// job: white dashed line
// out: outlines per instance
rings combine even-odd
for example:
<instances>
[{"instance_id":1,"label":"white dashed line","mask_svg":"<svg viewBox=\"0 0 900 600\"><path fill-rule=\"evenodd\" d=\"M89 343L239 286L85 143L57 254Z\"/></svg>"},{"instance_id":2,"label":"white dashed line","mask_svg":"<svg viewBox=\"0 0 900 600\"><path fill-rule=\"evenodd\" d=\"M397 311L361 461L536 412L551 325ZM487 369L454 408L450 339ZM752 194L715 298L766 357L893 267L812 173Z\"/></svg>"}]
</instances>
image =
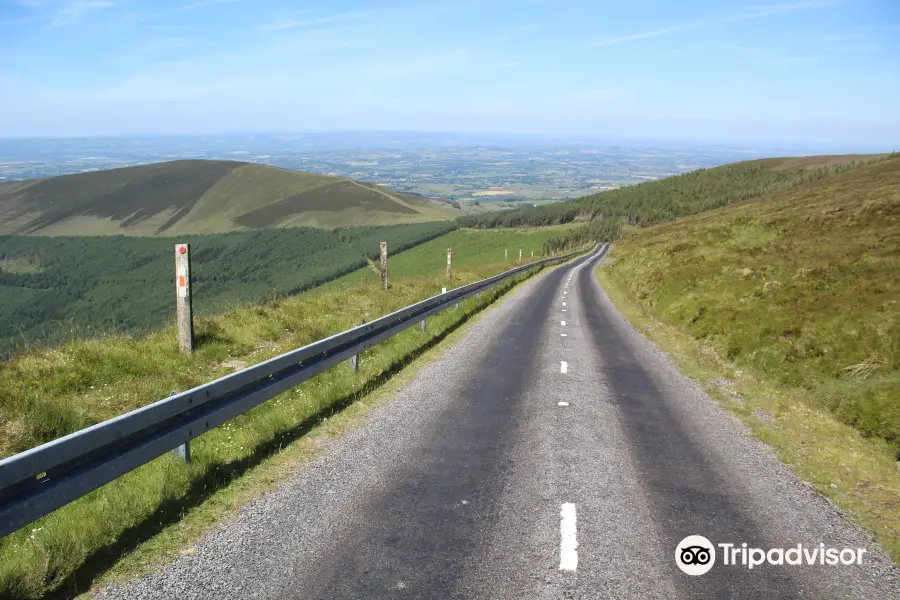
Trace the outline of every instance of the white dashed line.
<instances>
[{"instance_id":1,"label":"white dashed line","mask_svg":"<svg viewBox=\"0 0 900 600\"><path fill-rule=\"evenodd\" d=\"M566 321L561 321L561 325L564 326L566 325Z\"/></svg>"},{"instance_id":2,"label":"white dashed line","mask_svg":"<svg viewBox=\"0 0 900 600\"><path fill-rule=\"evenodd\" d=\"M567 334L563 333L562 332L561 337L567 337Z\"/></svg>"},{"instance_id":3,"label":"white dashed line","mask_svg":"<svg viewBox=\"0 0 900 600\"><path fill-rule=\"evenodd\" d=\"M561 361L561 364L560 371L562 374L566 374L568 370L568 365L566 361Z\"/></svg>"},{"instance_id":4,"label":"white dashed line","mask_svg":"<svg viewBox=\"0 0 900 600\"><path fill-rule=\"evenodd\" d=\"M558 401L558 406L565 407L569 406L569 403L564 401L560 401L559 403Z\"/></svg>"},{"instance_id":5,"label":"white dashed line","mask_svg":"<svg viewBox=\"0 0 900 600\"><path fill-rule=\"evenodd\" d=\"M561 521L560 528L561 534L560 557L560 562L559 569L573 572L577 570L578 557L577 550L578 545L576 531L576 508L574 504L570 503L563 503L561 506Z\"/></svg>"},{"instance_id":6,"label":"white dashed line","mask_svg":"<svg viewBox=\"0 0 900 600\"><path fill-rule=\"evenodd\" d=\"M563 306L565 307L567 305L566 302L563 302L562 305Z\"/></svg>"}]
</instances>

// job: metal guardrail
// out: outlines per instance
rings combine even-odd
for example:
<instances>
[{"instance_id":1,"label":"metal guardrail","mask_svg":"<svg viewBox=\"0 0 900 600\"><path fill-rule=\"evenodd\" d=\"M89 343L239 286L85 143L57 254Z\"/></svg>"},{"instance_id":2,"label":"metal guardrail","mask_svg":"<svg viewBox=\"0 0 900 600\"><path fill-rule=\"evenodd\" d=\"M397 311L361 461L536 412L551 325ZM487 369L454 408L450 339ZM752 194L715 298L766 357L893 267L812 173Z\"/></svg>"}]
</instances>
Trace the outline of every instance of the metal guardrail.
<instances>
[{"instance_id":1,"label":"metal guardrail","mask_svg":"<svg viewBox=\"0 0 900 600\"><path fill-rule=\"evenodd\" d=\"M529 269L573 257L586 251L577 251L564 255L541 260L509 270L492 277L442 293L359 326L281 355L213 381L4 459L0 461L0 537L7 535L140 466L176 448L376 344L465 299Z\"/></svg>"}]
</instances>

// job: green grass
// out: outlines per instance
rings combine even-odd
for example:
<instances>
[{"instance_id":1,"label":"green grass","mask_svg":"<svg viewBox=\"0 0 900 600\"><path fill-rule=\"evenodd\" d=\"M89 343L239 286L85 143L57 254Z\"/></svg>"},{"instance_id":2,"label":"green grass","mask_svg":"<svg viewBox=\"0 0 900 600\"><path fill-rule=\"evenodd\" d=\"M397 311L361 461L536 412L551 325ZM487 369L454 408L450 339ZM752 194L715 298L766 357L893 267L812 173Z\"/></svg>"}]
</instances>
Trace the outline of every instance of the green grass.
<instances>
[{"instance_id":1,"label":"green grass","mask_svg":"<svg viewBox=\"0 0 900 600\"><path fill-rule=\"evenodd\" d=\"M271 227L293 227L304 226L330 228L369 225L386 225L452 219L458 211L370 184L361 183L345 178L313 174L242 162L218 160L178 160L155 164L68 175L25 182L0 183L0 235L126 235L143 236L205 234Z\"/></svg>"},{"instance_id":2,"label":"green grass","mask_svg":"<svg viewBox=\"0 0 900 600\"><path fill-rule=\"evenodd\" d=\"M729 207L638 231L617 245L614 262L602 270L605 280L624 306L630 304L652 322L652 335L664 341L692 369L709 379L733 378L744 399L735 405L762 438L776 447L786 462L871 529L896 559L900 556L900 471L900 291L900 163L899 157L832 175Z\"/></svg>"},{"instance_id":3,"label":"green grass","mask_svg":"<svg viewBox=\"0 0 900 600\"><path fill-rule=\"evenodd\" d=\"M494 265L512 268L518 264L519 249L522 249L523 263L544 257L543 248L546 241L569 230L572 226L537 227L486 231L482 230L460 229L419 245L412 250L396 254L389 254L389 276L407 277L445 271L447 249L452 248L453 267L476 267ZM356 271L333 281L329 286L337 286L364 281L374 281L380 277L375 267ZM531 250L535 253L532 259Z\"/></svg>"},{"instance_id":4,"label":"green grass","mask_svg":"<svg viewBox=\"0 0 900 600\"><path fill-rule=\"evenodd\" d=\"M205 502L282 448L299 439L328 416L362 398L515 283L511 282L493 292L464 301L457 312L452 309L430 318L425 334L413 327L362 354L358 375L342 364L191 442L193 462L187 466L168 454L78 500L22 530L0 540L0 598L37 598L51 592L64 596L87 589L111 565L179 522L185 514L201 510L207 523L215 521L215 511L203 511ZM380 290L377 282L365 281L229 311L223 315L199 319L196 326L199 349L187 359L177 351L172 327L140 339L117 336L68 343L51 350L30 350L6 363L0 373L0 456L5 456L219 377L245 364L249 365L343 330L434 294L441 286L454 287L489 276L508 267L476 255L462 256L448 285L441 267L436 275L419 268L416 276L393 276L389 291ZM411 256L426 256L429 250L418 247L408 251ZM158 542L163 553L171 550L164 542Z\"/></svg>"},{"instance_id":5,"label":"green grass","mask_svg":"<svg viewBox=\"0 0 900 600\"><path fill-rule=\"evenodd\" d=\"M0 236L0 358L23 345L49 344L73 337L86 337L104 332L140 333L162 325L172 318L174 243L191 242L194 309L199 316L215 314L232 305L296 293L356 270L378 254L379 241L388 240L395 249L408 247L450 231L452 222L434 222L387 227L355 228L330 231L306 228L296 228L176 238Z\"/></svg>"}]
</instances>

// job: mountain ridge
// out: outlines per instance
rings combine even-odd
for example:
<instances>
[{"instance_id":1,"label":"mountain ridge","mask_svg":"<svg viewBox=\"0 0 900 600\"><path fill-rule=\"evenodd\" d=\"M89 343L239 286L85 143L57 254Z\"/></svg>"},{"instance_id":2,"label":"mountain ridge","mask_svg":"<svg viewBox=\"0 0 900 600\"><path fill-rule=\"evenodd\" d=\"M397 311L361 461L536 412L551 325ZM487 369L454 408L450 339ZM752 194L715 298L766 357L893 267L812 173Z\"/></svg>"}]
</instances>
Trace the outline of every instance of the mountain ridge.
<instances>
[{"instance_id":1,"label":"mountain ridge","mask_svg":"<svg viewBox=\"0 0 900 600\"><path fill-rule=\"evenodd\" d=\"M453 219L457 213L448 207L347 178L309 173L239 161L189 159L24 181L0 183L0 235L113 235L162 236L216 233L264 228L305 226L329 229L354 226L395 224Z\"/></svg>"}]
</instances>

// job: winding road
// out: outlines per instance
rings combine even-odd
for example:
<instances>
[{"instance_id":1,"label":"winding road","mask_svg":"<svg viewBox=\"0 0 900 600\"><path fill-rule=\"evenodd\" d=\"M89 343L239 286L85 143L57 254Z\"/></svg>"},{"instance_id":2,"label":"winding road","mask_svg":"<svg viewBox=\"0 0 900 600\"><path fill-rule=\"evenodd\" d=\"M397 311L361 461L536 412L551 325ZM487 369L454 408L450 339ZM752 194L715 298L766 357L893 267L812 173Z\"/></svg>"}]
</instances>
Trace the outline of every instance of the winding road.
<instances>
[{"instance_id":1,"label":"winding road","mask_svg":"<svg viewBox=\"0 0 900 600\"><path fill-rule=\"evenodd\" d=\"M368 413L366 424L327 444L319 459L299 468L283 485L248 505L238 517L208 534L195 552L144 578L100 591L101 598L420 599L461 598L507 599L798 598L900 598L900 573L867 534L848 522L831 504L797 480L737 419L706 396L616 311L591 272L608 250L604 245L590 255L535 276L489 308L441 358L425 366L395 398ZM866 549L860 564L740 565L742 543L748 548ZM676 564L676 546L688 535L702 535L717 547L711 571L688 576ZM725 564L721 544L733 544L732 564Z\"/></svg>"}]
</instances>

